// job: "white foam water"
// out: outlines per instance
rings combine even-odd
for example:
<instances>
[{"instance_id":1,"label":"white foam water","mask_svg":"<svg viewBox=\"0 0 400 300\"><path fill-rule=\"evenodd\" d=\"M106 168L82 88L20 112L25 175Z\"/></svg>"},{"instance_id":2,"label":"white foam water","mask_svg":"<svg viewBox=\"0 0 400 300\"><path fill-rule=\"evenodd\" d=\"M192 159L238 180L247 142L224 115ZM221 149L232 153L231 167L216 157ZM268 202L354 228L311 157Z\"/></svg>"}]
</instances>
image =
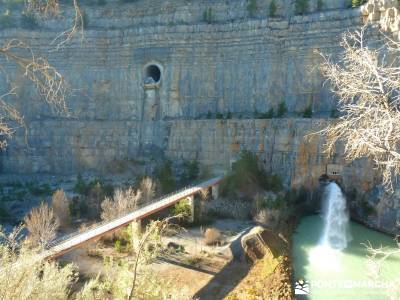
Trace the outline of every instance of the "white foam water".
<instances>
[{"instance_id":1,"label":"white foam water","mask_svg":"<svg viewBox=\"0 0 400 300\"><path fill-rule=\"evenodd\" d=\"M349 215L346 204L346 199L337 183L331 182L326 188L324 195L324 203L323 207L324 221L324 226L323 233L321 238L320 245L338 250L342 250L346 248L348 243L351 239L349 232Z\"/></svg>"},{"instance_id":2,"label":"white foam water","mask_svg":"<svg viewBox=\"0 0 400 300\"><path fill-rule=\"evenodd\" d=\"M324 192L323 205L324 228L318 245L312 249L309 254L309 260L315 269L326 272L342 272L342 250L346 248L351 238L349 232L349 216L346 204L346 199L340 188L336 183L333 182L328 184Z\"/></svg>"}]
</instances>

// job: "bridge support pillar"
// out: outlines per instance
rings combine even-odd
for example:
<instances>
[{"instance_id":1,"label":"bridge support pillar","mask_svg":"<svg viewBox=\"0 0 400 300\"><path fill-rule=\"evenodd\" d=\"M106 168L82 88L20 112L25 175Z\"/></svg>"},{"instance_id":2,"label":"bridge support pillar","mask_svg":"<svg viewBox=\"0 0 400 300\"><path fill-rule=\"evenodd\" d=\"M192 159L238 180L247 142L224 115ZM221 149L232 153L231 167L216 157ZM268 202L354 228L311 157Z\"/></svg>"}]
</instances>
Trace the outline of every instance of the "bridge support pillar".
<instances>
[{"instance_id":1,"label":"bridge support pillar","mask_svg":"<svg viewBox=\"0 0 400 300\"><path fill-rule=\"evenodd\" d=\"M215 185L211 187L211 189L212 199L215 200L219 198L219 185Z\"/></svg>"},{"instance_id":2,"label":"bridge support pillar","mask_svg":"<svg viewBox=\"0 0 400 300\"><path fill-rule=\"evenodd\" d=\"M132 246L136 249L138 248L139 242L141 238L142 232L142 224L141 220L135 220L130 224L131 228L132 240Z\"/></svg>"},{"instance_id":3,"label":"bridge support pillar","mask_svg":"<svg viewBox=\"0 0 400 300\"><path fill-rule=\"evenodd\" d=\"M187 197L187 200L190 207L190 212L189 219L188 217L190 223L193 223L195 218L195 200L194 195Z\"/></svg>"}]
</instances>

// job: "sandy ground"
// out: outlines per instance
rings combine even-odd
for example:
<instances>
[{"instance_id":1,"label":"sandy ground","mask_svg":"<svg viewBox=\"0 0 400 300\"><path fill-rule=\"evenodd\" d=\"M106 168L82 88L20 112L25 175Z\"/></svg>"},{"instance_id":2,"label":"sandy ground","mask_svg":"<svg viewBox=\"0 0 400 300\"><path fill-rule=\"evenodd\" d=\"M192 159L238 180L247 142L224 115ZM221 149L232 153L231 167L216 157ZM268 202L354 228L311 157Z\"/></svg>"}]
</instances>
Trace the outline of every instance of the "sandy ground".
<instances>
[{"instance_id":1,"label":"sandy ground","mask_svg":"<svg viewBox=\"0 0 400 300\"><path fill-rule=\"evenodd\" d=\"M206 228L198 227L191 228L174 236L163 238L166 245L171 242L180 245L184 247L184 252L162 256L154 263L148 266L154 272L166 279L171 281L178 288L185 288L192 295L194 299L222 299L237 286L240 282L248 273L250 266L243 257L240 251L240 237L250 229L254 225L248 222L226 219L228 220L218 220L211 226L219 229L228 243L218 246L208 246L203 243L203 233ZM75 263L78 266L80 273L87 277L95 277L104 271L102 258L98 257L89 256L90 249L95 249L97 245L93 243L83 248L74 250L60 258L60 261L66 261ZM102 250L103 255L113 255L126 256L126 254L117 254L113 248L109 247Z\"/></svg>"}]
</instances>

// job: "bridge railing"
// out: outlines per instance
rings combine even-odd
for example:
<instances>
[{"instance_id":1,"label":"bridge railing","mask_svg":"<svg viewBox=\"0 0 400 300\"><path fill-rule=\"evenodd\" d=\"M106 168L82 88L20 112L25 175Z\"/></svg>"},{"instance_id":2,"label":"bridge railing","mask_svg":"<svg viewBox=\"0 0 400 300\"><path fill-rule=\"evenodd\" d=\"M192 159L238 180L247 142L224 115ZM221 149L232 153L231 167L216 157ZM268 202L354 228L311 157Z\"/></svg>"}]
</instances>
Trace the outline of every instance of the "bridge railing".
<instances>
[{"instance_id":1,"label":"bridge railing","mask_svg":"<svg viewBox=\"0 0 400 300\"><path fill-rule=\"evenodd\" d=\"M195 184L189 185L191 186L186 186L178 190L154 199L150 201L139 204L134 210L130 212L120 216L112 220L106 220L99 222L93 224L89 226L84 228L84 230L80 231L79 230L55 239L49 243L46 247L49 251L50 249L55 247L67 242L72 239L84 234L85 233L108 225L116 221L116 220L124 218L138 210L162 201L177 195L185 191L190 191L188 190L198 188L200 189L208 187L222 180L223 176L218 176L220 177L215 177L206 181L200 181Z\"/></svg>"}]
</instances>

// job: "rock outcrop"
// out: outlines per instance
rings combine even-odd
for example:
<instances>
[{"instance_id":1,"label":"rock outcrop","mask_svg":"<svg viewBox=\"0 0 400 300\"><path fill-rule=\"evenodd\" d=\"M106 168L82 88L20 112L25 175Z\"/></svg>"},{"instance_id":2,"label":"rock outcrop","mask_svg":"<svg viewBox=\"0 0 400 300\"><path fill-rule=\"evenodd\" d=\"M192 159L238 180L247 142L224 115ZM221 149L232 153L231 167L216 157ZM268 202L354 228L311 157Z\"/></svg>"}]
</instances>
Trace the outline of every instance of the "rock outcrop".
<instances>
[{"instance_id":1,"label":"rock outcrop","mask_svg":"<svg viewBox=\"0 0 400 300\"><path fill-rule=\"evenodd\" d=\"M396 39L400 39L400 5L399 1L395 0L371 0L362 7L362 12L364 16L366 22L379 23L379 24L383 31L391 32Z\"/></svg>"},{"instance_id":2,"label":"rock outcrop","mask_svg":"<svg viewBox=\"0 0 400 300\"><path fill-rule=\"evenodd\" d=\"M250 260L254 263L266 256L273 258L277 258L282 255L288 250L288 246L286 241L275 233L267 229L260 226L256 226L241 238L242 247L245 253Z\"/></svg>"}]
</instances>

